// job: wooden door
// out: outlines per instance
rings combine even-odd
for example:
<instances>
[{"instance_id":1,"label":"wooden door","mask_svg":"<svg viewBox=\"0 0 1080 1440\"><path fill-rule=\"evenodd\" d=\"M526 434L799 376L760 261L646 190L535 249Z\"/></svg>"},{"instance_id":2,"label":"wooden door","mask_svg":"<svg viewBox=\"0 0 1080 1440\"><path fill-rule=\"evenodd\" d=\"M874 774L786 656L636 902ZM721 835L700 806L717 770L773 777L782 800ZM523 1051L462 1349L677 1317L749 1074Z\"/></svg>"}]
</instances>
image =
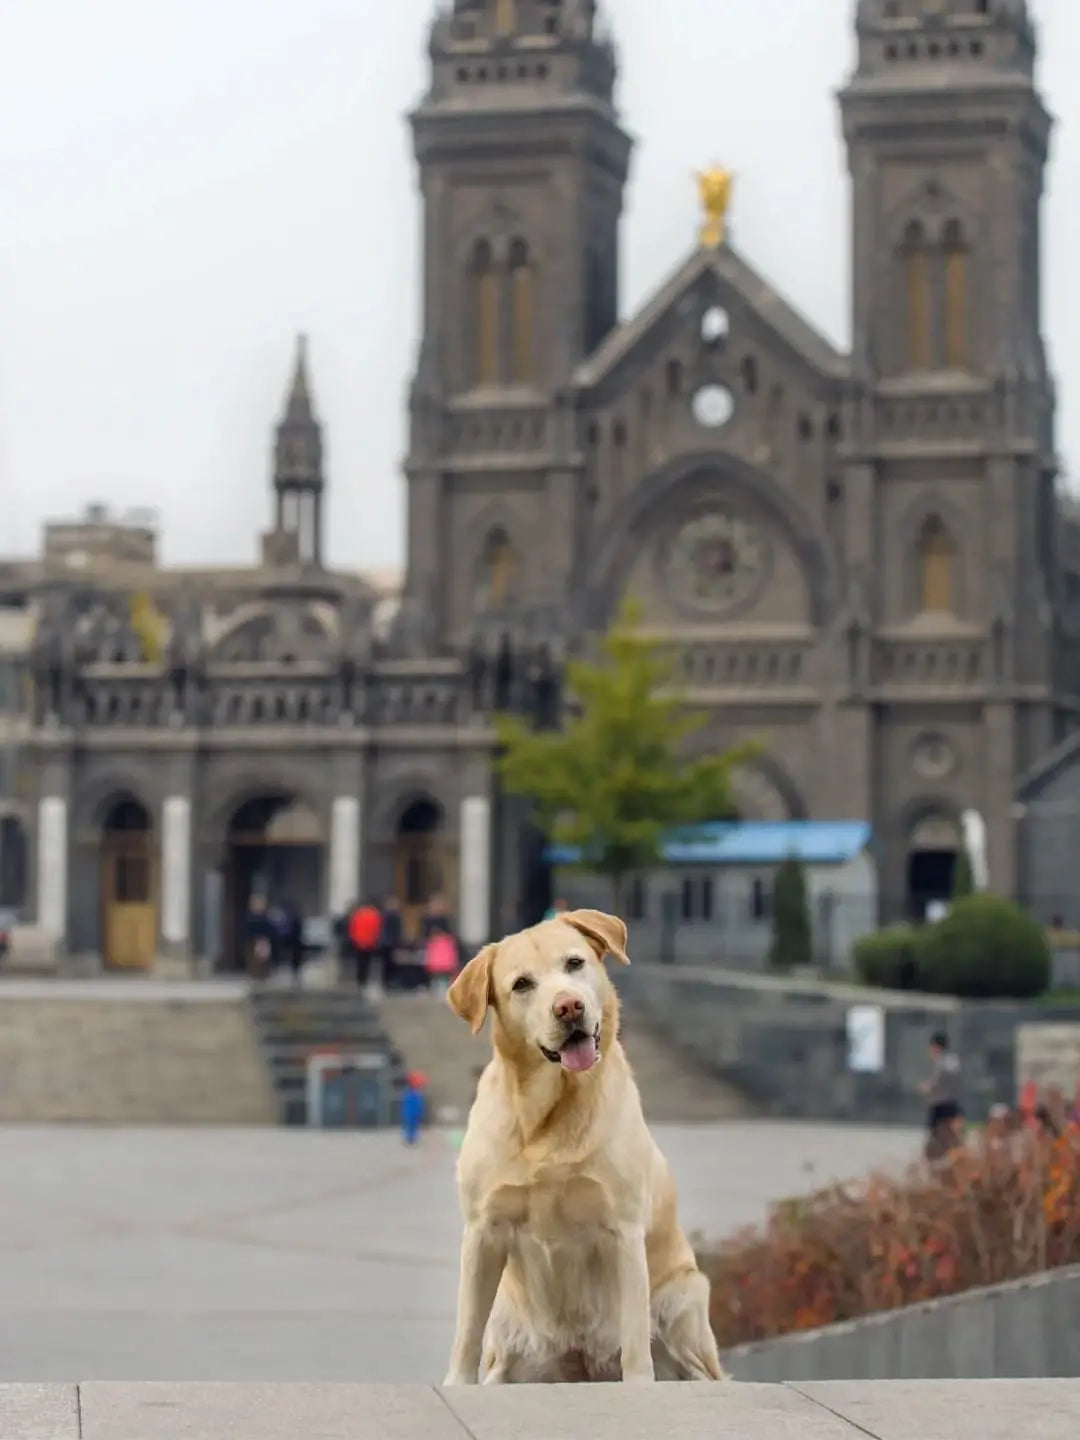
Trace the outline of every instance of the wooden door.
<instances>
[{"instance_id":1,"label":"wooden door","mask_svg":"<svg viewBox=\"0 0 1080 1440\"><path fill-rule=\"evenodd\" d=\"M395 892L401 901L404 933L407 940L415 942L420 939L424 909L434 894L442 893L452 913L456 898L453 892L454 867L451 855L439 837L429 834L401 836L397 844L395 863Z\"/></svg>"},{"instance_id":2,"label":"wooden door","mask_svg":"<svg viewBox=\"0 0 1080 1440\"><path fill-rule=\"evenodd\" d=\"M157 944L157 912L154 890L153 860L149 834L136 833L110 837L105 844L103 885L104 905L104 957L107 967L121 969L147 969L153 965Z\"/></svg>"}]
</instances>

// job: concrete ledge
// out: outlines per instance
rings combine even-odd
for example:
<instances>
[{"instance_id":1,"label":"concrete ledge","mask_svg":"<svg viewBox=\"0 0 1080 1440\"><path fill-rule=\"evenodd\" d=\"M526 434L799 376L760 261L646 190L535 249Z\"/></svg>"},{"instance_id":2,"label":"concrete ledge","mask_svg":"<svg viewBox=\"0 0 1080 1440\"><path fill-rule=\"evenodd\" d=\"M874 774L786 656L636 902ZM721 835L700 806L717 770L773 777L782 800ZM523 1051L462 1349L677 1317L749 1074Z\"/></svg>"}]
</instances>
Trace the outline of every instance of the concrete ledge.
<instances>
[{"instance_id":1,"label":"concrete ledge","mask_svg":"<svg viewBox=\"0 0 1080 1440\"><path fill-rule=\"evenodd\" d=\"M86 1383L66 1386L0 1385L0 1435L5 1440L576 1440L702 1440L715 1435L737 1440L859 1440L970 1440L1060 1440L1080 1434L1080 1381L1042 1381L815 1383L796 1385L571 1386L441 1389L426 1387Z\"/></svg>"},{"instance_id":2,"label":"concrete ledge","mask_svg":"<svg viewBox=\"0 0 1080 1440\"><path fill-rule=\"evenodd\" d=\"M836 1381L849 1379L906 1381L946 1379L981 1380L1005 1376L1011 1378L1080 1377L1080 1266L1074 1266L818 1329L733 1348L724 1354L725 1367L739 1381L764 1382Z\"/></svg>"}]
</instances>

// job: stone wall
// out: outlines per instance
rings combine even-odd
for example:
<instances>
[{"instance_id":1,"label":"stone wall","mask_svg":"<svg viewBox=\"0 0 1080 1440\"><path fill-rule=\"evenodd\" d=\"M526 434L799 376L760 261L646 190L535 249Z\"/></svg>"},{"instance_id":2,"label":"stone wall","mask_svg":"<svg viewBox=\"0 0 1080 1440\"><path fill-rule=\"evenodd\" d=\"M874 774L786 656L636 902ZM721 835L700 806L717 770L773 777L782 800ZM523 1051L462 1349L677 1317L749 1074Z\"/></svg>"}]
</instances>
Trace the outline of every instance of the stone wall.
<instances>
[{"instance_id":1,"label":"stone wall","mask_svg":"<svg viewBox=\"0 0 1080 1440\"><path fill-rule=\"evenodd\" d=\"M1010 1284L978 1290L920 1305L731 1350L723 1358L733 1378L744 1381L994 1379L1080 1376L1080 1267L1072 1267Z\"/></svg>"},{"instance_id":2,"label":"stone wall","mask_svg":"<svg viewBox=\"0 0 1080 1440\"><path fill-rule=\"evenodd\" d=\"M145 993L135 998L123 985L110 997L107 985L42 983L37 989L11 981L0 989L0 1122L54 1123L258 1125L276 1123L276 1112L265 1067L258 1051L248 1005L243 994L209 998L169 994L169 988L144 981Z\"/></svg>"},{"instance_id":3,"label":"stone wall","mask_svg":"<svg viewBox=\"0 0 1080 1440\"><path fill-rule=\"evenodd\" d=\"M865 987L689 967L634 965L614 976L626 1005L645 1017L655 1028L774 1115L796 1118L894 1123L921 1123L926 1102L917 1089L928 1073L927 1041L935 1031L946 1030L961 1060L965 1109L973 1119L984 1118L994 1102L1012 1103L1017 1091L1017 1033L1020 1025L1080 1020L1080 1011L1057 1007L1048 1011L1007 1003L967 1003L948 998L872 990ZM848 1024L854 1006L878 1009L884 1038L883 1064L878 1071L858 1072L851 1067Z\"/></svg>"}]
</instances>

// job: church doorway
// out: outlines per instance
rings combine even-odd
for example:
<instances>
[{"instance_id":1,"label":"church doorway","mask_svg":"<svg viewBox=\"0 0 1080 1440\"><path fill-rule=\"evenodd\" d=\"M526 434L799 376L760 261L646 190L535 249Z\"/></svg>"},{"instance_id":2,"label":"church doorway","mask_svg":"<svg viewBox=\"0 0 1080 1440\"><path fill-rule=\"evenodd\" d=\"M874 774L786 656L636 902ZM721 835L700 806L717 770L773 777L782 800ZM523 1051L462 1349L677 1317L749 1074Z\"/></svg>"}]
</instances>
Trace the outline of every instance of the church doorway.
<instances>
[{"instance_id":1,"label":"church doorway","mask_svg":"<svg viewBox=\"0 0 1080 1440\"><path fill-rule=\"evenodd\" d=\"M325 839L319 819L309 807L289 793L274 793L246 800L234 813L228 831L224 894L223 948L226 969L243 969L245 956L244 935L246 918L254 895L262 896L268 907L283 905L295 907L303 921L322 914Z\"/></svg>"},{"instance_id":2,"label":"church doorway","mask_svg":"<svg viewBox=\"0 0 1080 1440\"><path fill-rule=\"evenodd\" d=\"M445 838L445 817L441 806L426 797L414 801L404 810L398 823L395 845L395 892L401 901L405 936L412 943L421 938L424 909L433 896L442 894L452 914L454 910L454 873L452 859Z\"/></svg>"},{"instance_id":3,"label":"church doorway","mask_svg":"<svg viewBox=\"0 0 1080 1440\"><path fill-rule=\"evenodd\" d=\"M103 959L107 969L144 970L153 966L157 945L157 909L154 843L151 819L145 807L133 797L116 800L104 820L102 849Z\"/></svg>"},{"instance_id":4,"label":"church doorway","mask_svg":"<svg viewBox=\"0 0 1080 1440\"><path fill-rule=\"evenodd\" d=\"M932 917L936 907L949 902L952 896L956 862L962 839L958 825L948 816L932 815L923 818L913 830L910 841L907 874L907 908L910 917L918 922Z\"/></svg>"},{"instance_id":5,"label":"church doorway","mask_svg":"<svg viewBox=\"0 0 1080 1440\"><path fill-rule=\"evenodd\" d=\"M27 857L26 834L21 822L16 815L5 815L0 818L0 910L21 912L26 900Z\"/></svg>"}]
</instances>

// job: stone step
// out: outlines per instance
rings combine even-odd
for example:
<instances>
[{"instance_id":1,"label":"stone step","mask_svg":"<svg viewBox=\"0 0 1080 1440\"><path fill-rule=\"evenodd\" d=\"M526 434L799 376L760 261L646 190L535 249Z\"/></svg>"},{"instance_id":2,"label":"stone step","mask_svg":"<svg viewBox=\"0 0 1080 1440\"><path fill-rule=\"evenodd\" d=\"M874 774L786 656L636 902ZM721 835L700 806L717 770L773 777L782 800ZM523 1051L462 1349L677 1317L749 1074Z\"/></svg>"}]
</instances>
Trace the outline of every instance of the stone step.
<instances>
[{"instance_id":1,"label":"stone step","mask_svg":"<svg viewBox=\"0 0 1080 1440\"><path fill-rule=\"evenodd\" d=\"M867 1440L960 1440L972 1435L994 1440L1015 1436L1064 1437L1080 1433L1080 1380L999 1380L983 1381L828 1382L692 1384L452 1387L331 1384L143 1383L100 1381L75 1384L0 1385L0 1435L71 1440L171 1440L182 1435L218 1440L295 1440L296 1436L317 1435L326 1440L496 1440L550 1440L554 1437L589 1436L591 1440L697 1440L720 1435L750 1440Z\"/></svg>"}]
</instances>

